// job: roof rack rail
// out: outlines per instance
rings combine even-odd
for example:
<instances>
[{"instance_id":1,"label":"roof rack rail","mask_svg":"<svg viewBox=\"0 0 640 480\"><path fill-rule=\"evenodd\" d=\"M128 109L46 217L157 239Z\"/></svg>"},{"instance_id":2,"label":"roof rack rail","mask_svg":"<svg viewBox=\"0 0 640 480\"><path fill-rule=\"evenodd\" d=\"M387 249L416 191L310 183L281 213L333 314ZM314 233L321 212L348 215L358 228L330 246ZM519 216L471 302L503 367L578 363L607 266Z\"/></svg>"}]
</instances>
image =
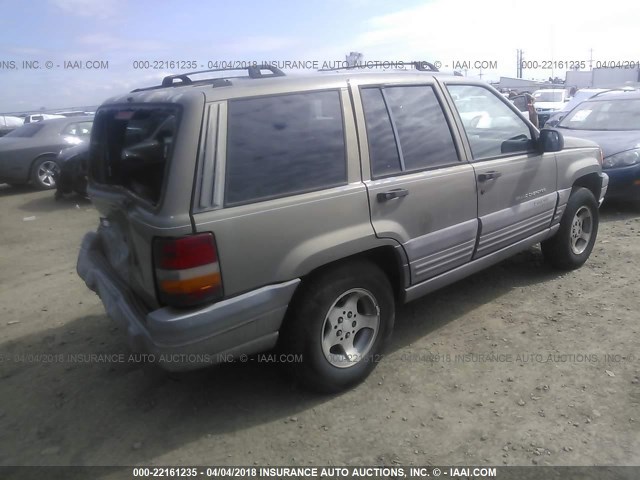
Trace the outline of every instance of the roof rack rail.
<instances>
[{"instance_id":1,"label":"roof rack rail","mask_svg":"<svg viewBox=\"0 0 640 480\"><path fill-rule=\"evenodd\" d=\"M412 65L417 71L432 72L439 72L439 69L432 63L425 61L399 61L381 62L378 61L374 62L366 62L358 64L346 66L347 67L336 67L319 69L318 71L328 71L351 70L363 68L371 68L379 65L384 68L386 63L388 63L390 68L397 64L404 66Z\"/></svg>"},{"instance_id":2,"label":"roof rack rail","mask_svg":"<svg viewBox=\"0 0 640 480\"><path fill-rule=\"evenodd\" d=\"M626 87L613 88L607 89L601 92L596 93L596 94L591 97L589 97L590 99L606 93L615 92L624 92L622 91L629 92L634 91L636 90L632 87L624 86Z\"/></svg>"},{"instance_id":3,"label":"roof rack rail","mask_svg":"<svg viewBox=\"0 0 640 480\"><path fill-rule=\"evenodd\" d=\"M278 68L274 66L266 64L261 64L257 65L252 65L242 68L223 68L203 70L165 76L160 85L149 87L140 88L132 90L132 93L142 91L181 86L211 83L214 87L231 85L232 84L229 78L221 77L199 80L192 80L189 76L206 73L229 71L247 71L248 77L254 79L286 76L284 72ZM261 70L267 70L271 72L270 74L263 74ZM233 78L243 78L241 77L230 77Z\"/></svg>"}]
</instances>

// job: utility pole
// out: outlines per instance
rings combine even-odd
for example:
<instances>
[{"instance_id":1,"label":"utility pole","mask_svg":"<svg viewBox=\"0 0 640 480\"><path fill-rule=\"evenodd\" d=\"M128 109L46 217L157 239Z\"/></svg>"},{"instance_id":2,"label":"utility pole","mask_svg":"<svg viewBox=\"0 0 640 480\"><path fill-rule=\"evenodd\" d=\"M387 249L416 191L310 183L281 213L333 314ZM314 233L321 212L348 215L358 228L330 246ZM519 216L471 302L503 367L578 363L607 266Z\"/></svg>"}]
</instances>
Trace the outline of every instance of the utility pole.
<instances>
[{"instance_id":1,"label":"utility pole","mask_svg":"<svg viewBox=\"0 0 640 480\"><path fill-rule=\"evenodd\" d=\"M483 68L480 68L479 71L479 77L481 81L483 76L482 69Z\"/></svg>"},{"instance_id":2,"label":"utility pole","mask_svg":"<svg viewBox=\"0 0 640 480\"><path fill-rule=\"evenodd\" d=\"M523 50L519 49L517 51L517 78L522 78L523 76L523 71L522 67L523 59Z\"/></svg>"},{"instance_id":3,"label":"utility pole","mask_svg":"<svg viewBox=\"0 0 640 480\"><path fill-rule=\"evenodd\" d=\"M592 70L593 58L593 48L590 48L590 54L589 69Z\"/></svg>"}]
</instances>

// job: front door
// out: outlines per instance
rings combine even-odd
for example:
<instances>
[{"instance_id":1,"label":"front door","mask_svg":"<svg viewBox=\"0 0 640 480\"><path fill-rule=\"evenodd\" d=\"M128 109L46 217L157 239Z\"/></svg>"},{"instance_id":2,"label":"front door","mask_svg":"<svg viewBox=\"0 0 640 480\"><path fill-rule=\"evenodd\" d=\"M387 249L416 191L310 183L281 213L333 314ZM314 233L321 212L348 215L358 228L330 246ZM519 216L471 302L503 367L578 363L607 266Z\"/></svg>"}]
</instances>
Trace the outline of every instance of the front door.
<instances>
[{"instance_id":1,"label":"front door","mask_svg":"<svg viewBox=\"0 0 640 480\"><path fill-rule=\"evenodd\" d=\"M478 212L480 231L475 258L483 256L515 243L543 230L549 228L557 202L556 183L556 159L554 153L539 153L535 147L534 130L497 94L483 86L448 83L447 88L457 108L460 104L465 109L473 108L473 104L481 105L483 121L474 124L465 121L464 115L459 116L467 137L477 182Z\"/></svg>"}]
</instances>

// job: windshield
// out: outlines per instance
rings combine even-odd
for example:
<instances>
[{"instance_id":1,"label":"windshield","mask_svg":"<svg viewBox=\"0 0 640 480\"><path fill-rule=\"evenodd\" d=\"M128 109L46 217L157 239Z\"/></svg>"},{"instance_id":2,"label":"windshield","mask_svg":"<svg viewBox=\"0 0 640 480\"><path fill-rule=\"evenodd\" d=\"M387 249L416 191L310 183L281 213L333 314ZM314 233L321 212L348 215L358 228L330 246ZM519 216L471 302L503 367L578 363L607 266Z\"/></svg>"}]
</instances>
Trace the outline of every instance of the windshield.
<instances>
[{"instance_id":1,"label":"windshield","mask_svg":"<svg viewBox=\"0 0 640 480\"><path fill-rule=\"evenodd\" d=\"M578 106L563 119L558 126L564 128L579 130L603 130L608 131L619 130L640 130L640 100L633 100L617 99L611 100L587 101Z\"/></svg>"},{"instance_id":2,"label":"windshield","mask_svg":"<svg viewBox=\"0 0 640 480\"><path fill-rule=\"evenodd\" d=\"M536 102L563 102L563 91L537 91L539 92L534 92L533 96L534 96Z\"/></svg>"},{"instance_id":3,"label":"windshield","mask_svg":"<svg viewBox=\"0 0 640 480\"><path fill-rule=\"evenodd\" d=\"M459 99L455 100L456 107L460 113L477 112L481 111L485 111L491 108L491 104L485 97L475 96Z\"/></svg>"},{"instance_id":4,"label":"windshield","mask_svg":"<svg viewBox=\"0 0 640 480\"><path fill-rule=\"evenodd\" d=\"M43 124L39 123L30 123L22 126L14 130L6 135L5 137L32 137L36 135L44 126Z\"/></svg>"},{"instance_id":5,"label":"windshield","mask_svg":"<svg viewBox=\"0 0 640 480\"><path fill-rule=\"evenodd\" d=\"M570 101L565 104L563 110L567 112L573 109L575 106L597 94L599 91L577 91L571 99ZM606 90L599 90L604 91Z\"/></svg>"}]
</instances>

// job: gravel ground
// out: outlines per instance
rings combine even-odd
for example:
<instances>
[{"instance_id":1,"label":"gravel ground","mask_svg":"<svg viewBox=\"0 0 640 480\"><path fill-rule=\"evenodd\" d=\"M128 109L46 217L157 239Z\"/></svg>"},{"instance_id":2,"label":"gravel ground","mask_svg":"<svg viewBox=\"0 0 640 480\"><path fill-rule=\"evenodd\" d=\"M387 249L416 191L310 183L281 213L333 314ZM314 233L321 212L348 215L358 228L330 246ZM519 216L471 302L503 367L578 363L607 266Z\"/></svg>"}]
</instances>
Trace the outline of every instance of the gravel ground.
<instances>
[{"instance_id":1,"label":"gravel ground","mask_svg":"<svg viewBox=\"0 0 640 480\"><path fill-rule=\"evenodd\" d=\"M0 399L0 465L130 465L134 464L263 465L594 465L640 465L640 339L638 335L640 240L640 211L623 205L603 205L599 238L589 263L577 271L561 274L544 265L539 249L533 249L399 309L394 337L380 365L363 385L336 396L318 396L298 389L282 373L278 365L258 359L182 374L168 374L129 355L123 333L109 321L97 296L90 292L75 273L75 259L83 232L96 227L98 214L88 201L76 198L55 202L52 193L12 188L0 185ZM125 361L109 362L89 354L122 355Z\"/></svg>"}]
</instances>

